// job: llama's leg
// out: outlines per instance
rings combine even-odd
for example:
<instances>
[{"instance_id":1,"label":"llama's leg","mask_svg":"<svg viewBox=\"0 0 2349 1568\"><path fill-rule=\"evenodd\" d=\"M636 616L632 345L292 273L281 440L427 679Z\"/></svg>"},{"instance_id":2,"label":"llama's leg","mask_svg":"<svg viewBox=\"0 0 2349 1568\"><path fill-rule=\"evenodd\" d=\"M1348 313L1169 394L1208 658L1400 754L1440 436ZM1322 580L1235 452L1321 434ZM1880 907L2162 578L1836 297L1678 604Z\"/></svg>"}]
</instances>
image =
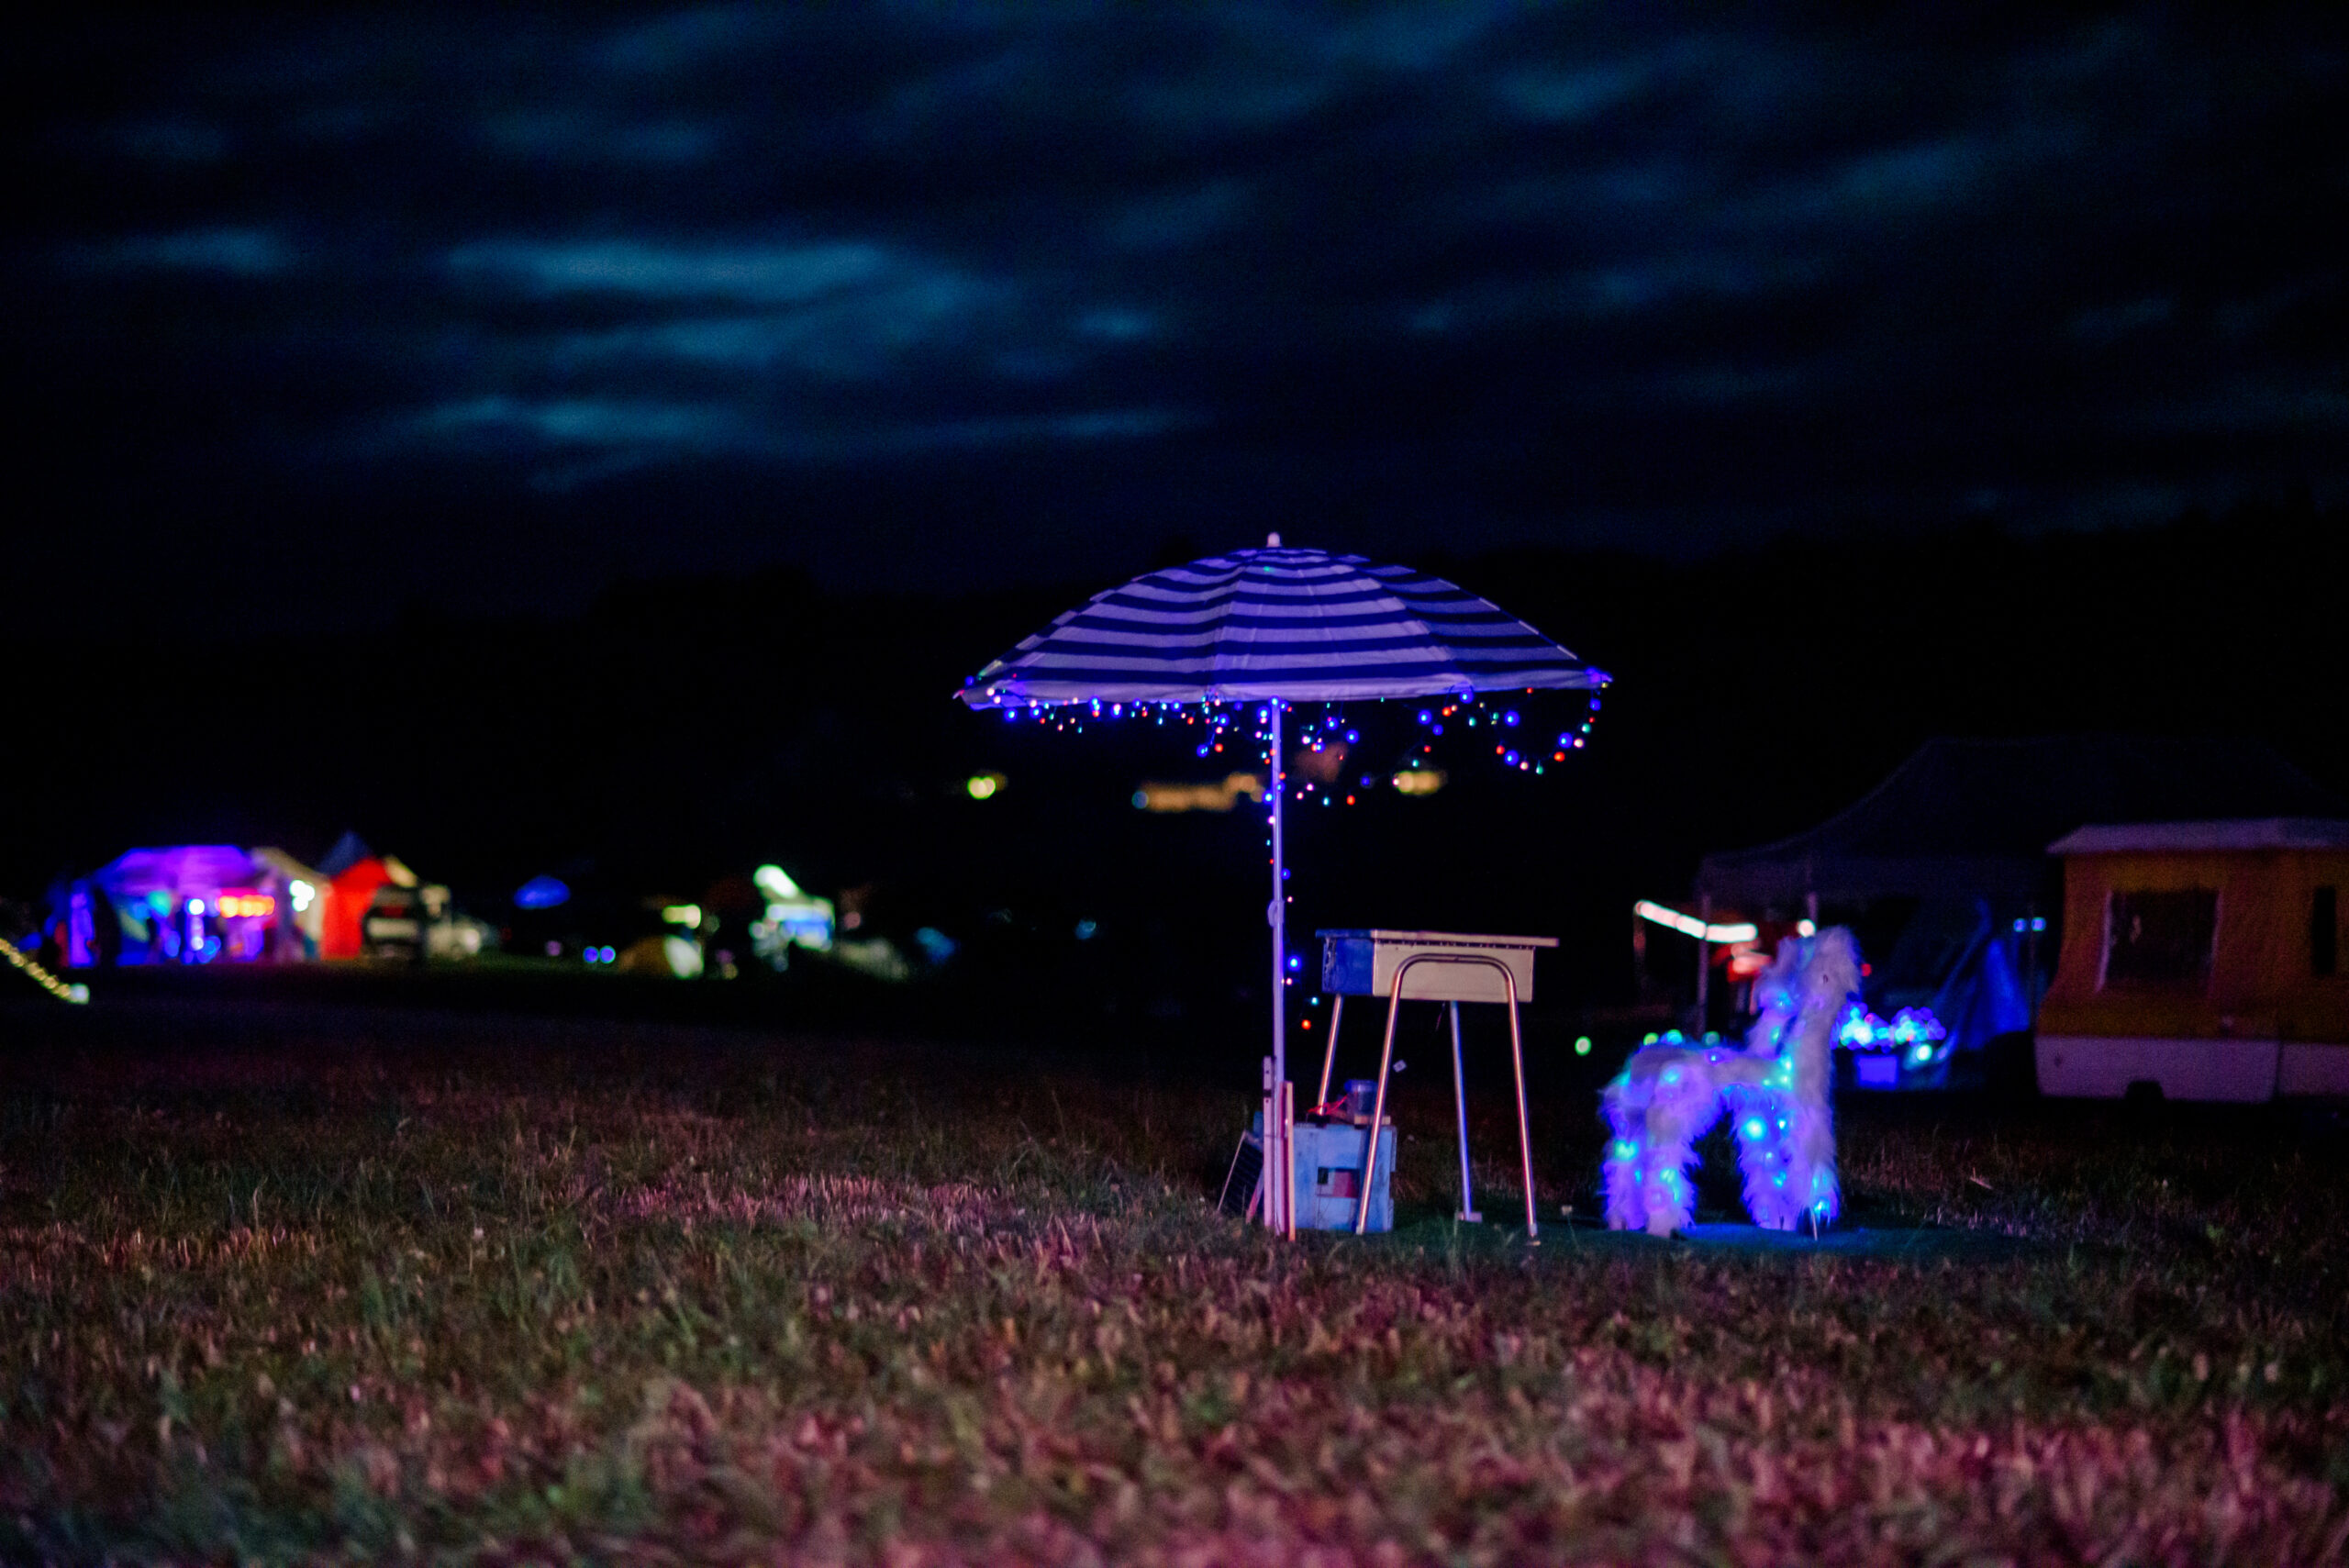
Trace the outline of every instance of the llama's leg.
<instances>
[{"instance_id":1,"label":"llama's leg","mask_svg":"<svg viewBox=\"0 0 2349 1568\"><path fill-rule=\"evenodd\" d=\"M1643 1108L1632 1104L1628 1079L1617 1079L1603 1093L1603 1113L1611 1134L1603 1166L1606 1218L1611 1230L1644 1229L1647 1218L1638 1159L1644 1132Z\"/></svg>"},{"instance_id":2,"label":"llama's leg","mask_svg":"<svg viewBox=\"0 0 2349 1568\"><path fill-rule=\"evenodd\" d=\"M1747 1210L1758 1228L1780 1230L1791 1229L1800 1204L1790 1161L1792 1121L1783 1102L1776 1095L1759 1089L1740 1094L1730 1106Z\"/></svg>"},{"instance_id":3,"label":"llama's leg","mask_svg":"<svg viewBox=\"0 0 2349 1568\"><path fill-rule=\"evenodd\" d=\"M1826 1105L1795 1104L1791 1108L1792 1128L1789 1141L1789 1189L1796 1195L1792 1225L1797 1228L1809 1223L1823 1227L1832 1222L1840 1211L1840 1191L1831 1111Z\"/></svg>"},{"instance_id":4,"label":"llama's leg","mask_svg":"<svg viewBox=\"0 0 2349 1568\"><path fill-rule=\"evenodd\" d=\"M1694 1218L1695 1195L1689 1169L1697 1162L1694 1144L1718 1115L1717 1089L1707 1075L1694 1063L1683 1062L1662 1072L1646 1118L1644 1146L1640 1152L1637 1180L1643 1190L1648 1234L1664 1238L1687 1228Z\"/></svg>"},{"instance_id":5,"label":"llama's leg","mask_svg":"<svg viewBox=\"0 0 2349 1568\"><path fill-rule=\"evenodd\" d=\"M1841 1208L1830 1106L1802 1098L1782 1088L1759 1087L1739 1093L1731 1108L1747 1207L1757 1226L1782 1231L1831 1223Z\"/></svg>"},{"instance_id":6,"label":"llama's leg","mask_svg":"<svg viewBox=\"0 0 2349 1568\"><path fill-rule=\"evenodd\" d=\"M1647 1207L1644 1229L1652 1237L1667 1238L1687 1228L1694 1218L1693 1185L1687 1169L1694 1160L1694 1151L1686 1139L1653 1141L1644 1151L1635 1179L1643 1184Z\"/></svg>"},{"instance_id":7,"label":"llama's leg","mask_svg":"<svg viewBox=\"0 0 2349 1568\"><path fill-rule=\"evenodd\" d=\"M1861 972L1856 947L1847 929L1834 929L1820 934L1800 977L1801 1008L1788 1040L1789 1081L1781 1093L1788 1123L1788 1183L1795 1226L1822 1226L1837 1218L1841 1203L1831 1105L1833 1039L1838 1018L1860 986Z\"/></svg>"}]
</instances>

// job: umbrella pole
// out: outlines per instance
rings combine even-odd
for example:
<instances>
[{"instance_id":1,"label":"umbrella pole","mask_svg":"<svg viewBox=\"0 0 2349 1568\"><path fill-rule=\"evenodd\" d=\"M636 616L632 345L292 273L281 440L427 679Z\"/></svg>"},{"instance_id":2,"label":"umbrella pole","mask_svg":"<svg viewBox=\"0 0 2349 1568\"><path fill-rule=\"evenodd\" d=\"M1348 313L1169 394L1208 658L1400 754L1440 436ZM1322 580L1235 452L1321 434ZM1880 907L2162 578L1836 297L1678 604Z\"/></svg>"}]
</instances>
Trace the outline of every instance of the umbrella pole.
<instances>
[{"instance_id":1,"label":"umbrella pole","mask_svg":"<svg viewBox=\"0 0 2349 1568\"><path fill-rule=\"evenodd\" d=\"M1288 1147L1286 1118L1281 1115L1286 1081L1285 1039L1286 946L1285 941L1285 881L1283 833L1285 779L1282 767L1283 732L1281 703L1275 698L1270 702L1268 792L1271 796L1272 899L1268 908L1272 953L1271 1022L1272 1095L1267 1105L1267 1194L1278 1196L1267 1204L1266 1223L1277 1232L1289 1233L1294 1178L1293 1155Z\"/></svg>"}]
</instances>

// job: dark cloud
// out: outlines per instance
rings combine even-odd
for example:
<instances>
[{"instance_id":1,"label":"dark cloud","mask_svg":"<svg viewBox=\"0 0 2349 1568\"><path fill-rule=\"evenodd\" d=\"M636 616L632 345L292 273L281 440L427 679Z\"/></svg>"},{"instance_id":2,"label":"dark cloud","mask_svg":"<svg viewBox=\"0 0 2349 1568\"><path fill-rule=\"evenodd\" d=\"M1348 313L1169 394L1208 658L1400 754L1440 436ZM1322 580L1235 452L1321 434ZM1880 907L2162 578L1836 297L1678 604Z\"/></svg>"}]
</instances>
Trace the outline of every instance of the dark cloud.
<instances>
[{"instance_id":1,"label":"dark cloud","mask_svg":"<svg viewBox=\"0 0 2349 1568\"><path fill-rule=\"evenodd\" d=\"M1987 515L2024 527L2104 526L2281 489L2343 496L2349 418L2343 261L2330 231L2349 191L2349 50L2330 10L1777 11L1745 19L1452 0L1408 6L929 5L692 8L585 19L470 10L62 23L34 46L36 108L15 149L21 203L12 369L32 451L82 494L83 518L30 547L48 574L285 585L331 575L479 606L561 600L610 573L795 558L847 584L955 585L1039 573L1093 578L1134 567L1166 531L1221 543L1270 528L1401 555L1531 539L1691 551L1758 532L1873 517L1896 527Z\"/></svg>"}]
</instances>

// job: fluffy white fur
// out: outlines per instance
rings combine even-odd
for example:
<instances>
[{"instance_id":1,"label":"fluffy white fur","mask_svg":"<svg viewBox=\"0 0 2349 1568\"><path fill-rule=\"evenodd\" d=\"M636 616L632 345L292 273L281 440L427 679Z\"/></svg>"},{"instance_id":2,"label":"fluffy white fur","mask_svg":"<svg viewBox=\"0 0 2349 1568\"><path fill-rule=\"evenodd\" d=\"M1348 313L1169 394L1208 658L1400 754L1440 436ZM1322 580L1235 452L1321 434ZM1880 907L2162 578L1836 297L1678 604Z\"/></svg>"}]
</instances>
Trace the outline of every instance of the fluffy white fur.
<instances>
[{"instance_id":1,"label":"fluffy white fur","mask_svg":"<svg viewBox=\"0 0 2349 1568\"><path fill-rule=\"evenodd\" d=\"M1783 940L1775 962L1754 983L1759 1012L1743 1046L1657 1045L1642 1048L1603 1092L1603 1114L1613 1134L1604 1166L1607 1218L1611 1229L1641 1229L1662 1238L1686 1228L1693 1218L1695 1144L1726 1110L1731 1116L1747 1208L1759 1227L1784 1230L1832 1221L1840 1208L1830 1096L1834 1029L1860 979L1857 947L1848 930L1834 927L1812 938Z\"/></svg>"}]
</instances>

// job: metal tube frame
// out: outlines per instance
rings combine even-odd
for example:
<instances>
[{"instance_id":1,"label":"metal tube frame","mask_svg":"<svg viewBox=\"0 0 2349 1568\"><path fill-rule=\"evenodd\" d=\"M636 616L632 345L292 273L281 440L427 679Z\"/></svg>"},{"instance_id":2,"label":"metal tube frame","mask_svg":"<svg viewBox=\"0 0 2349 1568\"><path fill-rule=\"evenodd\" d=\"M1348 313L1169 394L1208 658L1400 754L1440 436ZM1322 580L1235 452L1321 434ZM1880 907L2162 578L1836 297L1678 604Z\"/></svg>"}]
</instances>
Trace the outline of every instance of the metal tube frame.
<instances>
[{"instance_id":1,"label":"metal tube frame","mask_svg":"<svg viewBox=\"0 0 2349 1568\"><path fill-rule=\"evenodd\" d=\"M1473 1207L1473 1183L1464 1098L1464 1088L1458 1002L1449 1003L1453 1084L1462 1182L1459 1219L1479 1224L1484 1217ZM1339 993L1334 995L1330 1029L1315 1109L1330 1105L1329 1087L1332 1077L1335 1048L1346 995Z\"/></svg>"},{"instance_id":2,"label":"metal tube frame","mask_svg":"<svg viewBox=\"0 0 2349 1568\"><path fill-rule=\"evenodd\" d=\"M1316 1110L1329 1104L1329 1090L1333 1067L1335 1048L1345 998L1344 994L1339 993L1333 996L1333 1005L1319 1084L1314 1105Z\"/></svg>"},{"instance_id":3,"label":"metal tube frame","mask_svg":"<svg viewBox=\"0 0 2349 1568\"><path fill-rule=\"evenodd\" d=\"M1284 1235L1293 1235L1292 1202L1293 1158L1284 1127L1282 1085L1286 1080L1285 1014L1286 983L1283 821L1286 784L1282 763L1283 735L1282 706L1278 698L1269 699L1269 742L1268 787L1272 797L1270 816L1272 896L1267 912L1272 951L1271 1006L1272 1047L1265 1107L1267 1192L1266 1227ZM1269 1173L1277 1168L1282 1179L1274 1184Z\"/></svg>"},{"instance_id":4,"label":"metal tube frame","mask_svg":"<svg viewBox=\"0 0 2349 1568\"><path fill-rule=\"evenodd\" d=\"M1375 1175L1404 977L1411 968L1422 963L1479 964L1500 971L1506 985L1509 1018L1528 1240L1536 1245L1539 1240L1536 1203L1531 1163L1530 1136L1523 1076L1518 993L1513 971L1502 960L1480 954L1456 953L1418 953L1398 962L1390 983L1390 1004L1383 1042L1377 1089L1370 1129L1354 1232L1359 1236L1365 1232Z\"/></svg>"},{"instance_id":5,"label":"metal tube frame","mask_svg":"<svg viewBox=\"0 0 2349 1568\"><path fill-rule=\"evenodd\" d=\"M1470 1155L1464 1098L1464 1085L1460 1024L1459 1002L1455 999L1448 1003L1461 1174L1461 1201L1457 1218L1465 1222L1479 1223L1483 1217L1474 1207Z\"/></svg>"}]
</instances>

